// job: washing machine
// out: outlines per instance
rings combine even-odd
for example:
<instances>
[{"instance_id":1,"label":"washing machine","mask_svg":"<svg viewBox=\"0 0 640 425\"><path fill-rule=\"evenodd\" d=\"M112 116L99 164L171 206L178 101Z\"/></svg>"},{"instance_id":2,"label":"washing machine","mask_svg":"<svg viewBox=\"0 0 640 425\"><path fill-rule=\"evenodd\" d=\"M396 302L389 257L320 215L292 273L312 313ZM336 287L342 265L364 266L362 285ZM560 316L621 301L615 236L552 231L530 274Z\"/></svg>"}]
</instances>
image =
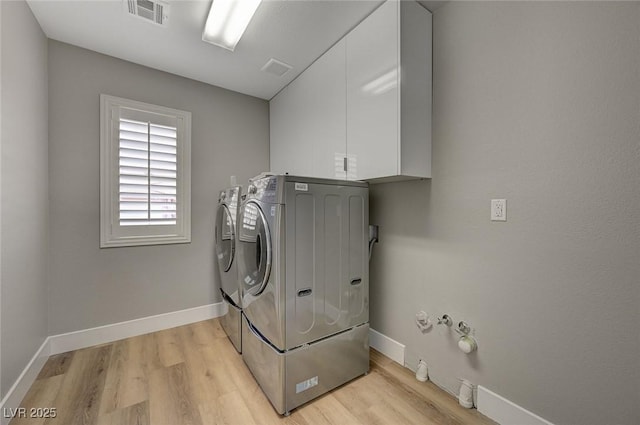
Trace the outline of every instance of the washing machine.
<instances>
[{"instance_id":1,"label":"washing machine","mask_svg":"<svg viewBox=\"0 0 640 425\"><path fill-rule=\"evenodd\" d=\"M242 352L241 319L242 313L240 288L237 270L237 239L236 224L240 206L241 186L234 186L221 191L219 195L215 229L215 252L221 283L221 294L225 307L225 313L221 318L221 325L238 352Z\"/></svg>"},{"instance_id":2,"label":"washing machine","mask_svg":"<svg viewBox=\"0 0 640 425\"><path fill-rule=\"evenodd\" d=\"M277 412L283 414L367 372L369 367L369 343L368 202L368 184L363 182L315 179L282 175L262 177L251 181L238 218L238 271L241 288L243 315L242 325L243 359Z\"/></svg>"}]
</instances>

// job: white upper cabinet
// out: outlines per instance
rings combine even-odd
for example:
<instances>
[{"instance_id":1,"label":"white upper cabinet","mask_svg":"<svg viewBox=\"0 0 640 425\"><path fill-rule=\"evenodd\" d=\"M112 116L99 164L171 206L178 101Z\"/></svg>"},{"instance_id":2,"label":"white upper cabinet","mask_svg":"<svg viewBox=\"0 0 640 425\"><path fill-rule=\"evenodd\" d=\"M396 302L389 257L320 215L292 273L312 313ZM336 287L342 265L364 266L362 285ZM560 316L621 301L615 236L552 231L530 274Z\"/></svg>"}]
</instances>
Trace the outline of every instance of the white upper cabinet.
<instances>
[{"instance_id":1,"label":"white upper cabinet","mask_svg":"<svg viewBox=\"0 0 640 425\"><path fill-rule=\"evenodd\" d=\"M399 150L398 145L399 90L398 17L398 2L386 2L346 36L347 46L347 139L348 157L350 161L350 176L360 180L397 174Z\"/></svg>"},{"instance_id":2,"label":"white upper cabinet","mask_svg":"<svg viewBox=\"0 0 640 425\"><path fill-rule=\"evenodd\" d=\"M270 101L270 163L272 172L307 176L346 179L343 160L346 154L346 119L345 42L344 38Z\"/></svg>"},{"instance_id":3,"label":"white upper cabinet","mask_svg":"<svg viewBox=\"0 0 640 425\"><path fill-rule=\"evenodd\" d=\"M392 180L398 177L430 177L431 131L431 13L413 1L387 1L346 36L347 46L347 152L350 164L356 168L347 172L356 179L363 180L383 179Z\"/></svg>"},{"instance_id":4,"label":"white upper cabinet","mask_svg":"<svg viewBox=\"0 0 640 425\"><path fill-rule=\"evenodd\" d=\"M431 24L431 13L413 1L390 1L382 5L321 57L271 101L271 171L317 177L340 178L375 181L386 181L431 177Z\"/></svg>"},{"instance_id":5,"label":"white upper cabinet","mask_svg":"<svg viewBox=\"0 0 640 425\"><path fill-rule=\"evenodd\" d=\"M309 175L313 162L311 155L311 140L308 136L308 131L305 126L307 117L302 107L306 102L303 95L304 88L300 84L303 74L270 101L270 168L272 172L284 174L288 172L293 175ZM296 108L296 104L301 105Z\"/></svg>"}]
</instances>

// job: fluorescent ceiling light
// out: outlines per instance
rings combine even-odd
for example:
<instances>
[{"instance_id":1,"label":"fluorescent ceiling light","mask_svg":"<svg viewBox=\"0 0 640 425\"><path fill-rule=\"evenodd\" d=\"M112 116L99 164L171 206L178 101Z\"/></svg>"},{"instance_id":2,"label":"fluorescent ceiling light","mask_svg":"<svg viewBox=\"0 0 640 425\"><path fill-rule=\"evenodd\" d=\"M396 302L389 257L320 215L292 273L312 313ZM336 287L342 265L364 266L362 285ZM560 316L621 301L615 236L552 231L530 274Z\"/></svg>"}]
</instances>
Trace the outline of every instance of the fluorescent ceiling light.
<instances>
[{"instance_id":1,"label":"fluorescent ceiling light","mask_svg":"<svg viewBox=\"0 0 640 425\"><path fill-rule=\"evenodd\" d=\"M224 48L233 51L246 29L261 1L262 0L213 0L202 36L202 40Z\"/></svg>"}]
</instances>

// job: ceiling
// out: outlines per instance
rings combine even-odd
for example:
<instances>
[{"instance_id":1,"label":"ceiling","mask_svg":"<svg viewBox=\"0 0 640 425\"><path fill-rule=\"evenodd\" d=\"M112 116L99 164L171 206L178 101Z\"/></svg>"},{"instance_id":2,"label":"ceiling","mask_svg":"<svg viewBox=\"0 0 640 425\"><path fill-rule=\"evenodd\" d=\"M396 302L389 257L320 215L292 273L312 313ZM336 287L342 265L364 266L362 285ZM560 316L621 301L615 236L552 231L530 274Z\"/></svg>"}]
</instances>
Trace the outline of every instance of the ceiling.
<instances>
[{"instance_id":1,"label":"ceiling","mask_svg":"<svg viewBox=\"0 0 640 425\"><path fill-rule=\"evenodd\" d=\"M234 52L201 41L204 24L211 2L206 0L169 0L169 17L166 26L162 27L127 13L126 0L77 1L39 0L26 0L47 37L132 62L264 99L270 99L328 49L381 4L382 0L263 0ZM279 77L260 70L271 57L293 66L292 70ZM443 2L421 2L430 9Z\"/></svg>"}]
</instances>

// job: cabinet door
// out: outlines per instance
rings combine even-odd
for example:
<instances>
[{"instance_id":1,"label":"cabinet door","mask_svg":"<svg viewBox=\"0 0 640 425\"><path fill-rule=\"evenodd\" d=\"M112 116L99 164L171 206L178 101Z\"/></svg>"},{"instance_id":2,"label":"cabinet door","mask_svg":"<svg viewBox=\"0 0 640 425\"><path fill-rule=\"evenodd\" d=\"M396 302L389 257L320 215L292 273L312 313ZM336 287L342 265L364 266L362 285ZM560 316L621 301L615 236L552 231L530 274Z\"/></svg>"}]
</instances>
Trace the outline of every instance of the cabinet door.
<instances>
[{"instance_id":1,"label":"cabinet door","mask_svg":"<svg viewBox=\"0 0 640 425\"><path fill-rule=\"evenodd\" d=\"M346 72L345 68L346 42L342 39L314 63L305 73L306 82L309 86L309 96L307 100L310 104L308 112L312 117L309 124L313 155L313 175L317 177L343 179L347 178L343 161L346 155Z\"/></svg>"},{"instance_id":2,"label":"cabinet door","mask_svg":"<svg viewBox=\"0 0 640 425\"><path fill-rule=\"evenodd\" d=\"M349 160L348 178L353 179L369 179L390 176L398 174L399 128L399 78L398 1L388 1L381 6L346 36L347 100L347 152Z\"/></svg>"},{"instance_id":3,"label":"cabinet door","mask_svg":"<svg viewBox=\"0 0 640 425\"><path fill-rule=\"evenodd\" d=\"M311 151L312 147L310 139L306 138L305 122L308 118L305 109L304 88L300 86L299 80L295 80L270 101L270 171L279 174L288 173L294 175L311 175L313 163Z\"/></svg>"},{"instance_id":4,"label":"cabinet door","mask_svg":"<svg viewBox=\"0 0 640 425\"><path fill-rule=\"evenodd\" d=\"M296 175L330 178L345 178L346 174L343 167L346 145L346 110L345 41L341 40L315 62L270 102L271 140L271 171L280 173L285 172Z\"/></svg>"}]
</instances>

